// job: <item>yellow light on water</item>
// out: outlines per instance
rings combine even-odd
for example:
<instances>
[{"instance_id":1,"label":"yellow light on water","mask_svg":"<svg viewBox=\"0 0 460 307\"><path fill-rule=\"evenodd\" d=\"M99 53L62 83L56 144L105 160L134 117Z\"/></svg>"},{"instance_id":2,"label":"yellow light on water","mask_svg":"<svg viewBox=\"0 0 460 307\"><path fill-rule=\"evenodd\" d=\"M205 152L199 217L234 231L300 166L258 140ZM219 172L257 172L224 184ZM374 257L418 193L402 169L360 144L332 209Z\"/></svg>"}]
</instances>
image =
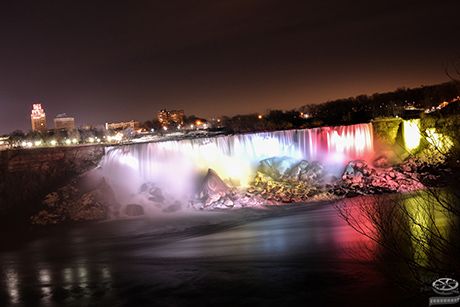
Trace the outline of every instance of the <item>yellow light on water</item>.
<instances>
[{"instance_id":1,"label":"yellow light on water","mask_svg":"<svg viewBox=\"0 0 460 307\"><path fill-rule=\"evenodd\" d=\"M420 119L413 119L411 120L405 120L403 123L403 135L405 147L407 150L411 151L419 147L421 138L420 128L419 127L420 123Z\"/></svg>"}]
</instances>

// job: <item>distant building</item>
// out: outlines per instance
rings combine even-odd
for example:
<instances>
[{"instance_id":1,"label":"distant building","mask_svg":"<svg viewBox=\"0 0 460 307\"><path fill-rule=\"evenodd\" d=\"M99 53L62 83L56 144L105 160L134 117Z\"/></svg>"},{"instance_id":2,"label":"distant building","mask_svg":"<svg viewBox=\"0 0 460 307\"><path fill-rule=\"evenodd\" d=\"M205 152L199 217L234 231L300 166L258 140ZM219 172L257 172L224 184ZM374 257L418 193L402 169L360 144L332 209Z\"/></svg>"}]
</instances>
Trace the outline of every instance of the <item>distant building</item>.
<instances>
[{"instance_id":1,"label":"distant building","mask_svg":"<svg viewBox=\"0 0 460 307\"><path fill-rule=\"evenodd\" d=\"M175 124L179 125L183 125L184 123L184 119L185 115L183 110L171 110L170 112L169 110L170 116L170 121L174 123Z\"/></svg>"},{"instance_id":2,"label":"distant building","mask_svg":"<svg viewBox=\"0 0 460 307\"><path fill-rule=\"evenodd\" d=\"M169 112L167 110L163 109L157 113L157 118L159 122L162 126L166 126L169 125Z\"/></svg>"},{"instance_id":3,"label":"distant building","mask_svg":"<svg viewBox=\"0 0 460 307\"><path fill-rule=\"evenodd\" d=\"M140 127L140 123L141 122L132 120L127 122L123 122L105 123L107 124L105 126L107 130L123 130L129 128L133 129L134 130L138 130Z\"/></svg>"},{"instance_id":4,"label":"distant building","mask_svg":"<svg viewBox=\"0 0 460 307\"><path fill-rule=\"evenodd\" d=\"M157 116L158 120L163 127L166 127L171 125L178 126L183 126L184 122L184 119L185 115L183 110L173 110L167 111L169 110L161 109L157 114Z\"/></svg>"},{"instance_id":5,"label":"distant building","mask_svg":"<svg viewBox=\"0 0 460 307\"><path fill-rule=\"evenodd\" d=\"M68 131L75 130L75 120L73 117L67 116L65 113L57 115L54 119L54 126L56 130L66 130Z\"/></svg>"},{"instance_id":6,"label":"distant building","mask_svg":"<svg viewBox=\"0 0 460 307\"><path fill-rule=\"evenodd\" d=\"M44 110L41 105L42 104L33 104L33 108L31 114L31 123L32 131L39 131L43 132L47 130L46 121L46 115Z\"/></svg>"}]
</instances>

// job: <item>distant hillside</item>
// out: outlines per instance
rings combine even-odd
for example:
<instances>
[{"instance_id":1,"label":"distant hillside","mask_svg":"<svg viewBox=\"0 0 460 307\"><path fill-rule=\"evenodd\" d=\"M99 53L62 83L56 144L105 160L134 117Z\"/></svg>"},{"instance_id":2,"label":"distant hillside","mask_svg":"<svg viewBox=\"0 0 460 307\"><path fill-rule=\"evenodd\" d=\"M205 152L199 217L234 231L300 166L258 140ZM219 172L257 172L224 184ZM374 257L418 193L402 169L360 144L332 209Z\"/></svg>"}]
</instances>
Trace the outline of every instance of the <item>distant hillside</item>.
<instances>
[{"instance_id":1,"label":"distant hillside","mask_svg":"<svg viewBox=\"0 0 460 307\"><path fill-rule=\"evenodd\" d=\"M380 93L376 93L372 95L363 95L326 102L318 104L311 104L300 107L298 111L302 112L314 120L319 121L324 124L347 124L367 121L377 117L394 116L401 115L405 107L411 107L426 109L435 106L444 101L449 101L460 95L459 86L453 82L448 82L429 86L423 86L409 89L405 88L400 88L392 92Z\"/></svg>"}]
</instances>

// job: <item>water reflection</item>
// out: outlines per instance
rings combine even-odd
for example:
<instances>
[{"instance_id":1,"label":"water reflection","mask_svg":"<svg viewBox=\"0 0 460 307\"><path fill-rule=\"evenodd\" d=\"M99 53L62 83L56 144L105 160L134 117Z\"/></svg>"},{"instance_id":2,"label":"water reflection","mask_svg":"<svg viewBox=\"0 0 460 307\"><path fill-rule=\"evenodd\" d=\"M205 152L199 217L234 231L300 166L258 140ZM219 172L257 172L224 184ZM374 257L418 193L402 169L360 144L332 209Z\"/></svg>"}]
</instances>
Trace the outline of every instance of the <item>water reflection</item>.
<instances>
[{"instance_id":1,"label":"water reflection","mask_svg":"<svg viewBox=\"0 0 460 307\"><path fill-rule=\"evenodd\" d=\"M345 200L337 207L341 215L358 233L371 239L380 246L376 259L387 272L396 272L392 278L401 280L403 279L413 282L415 287L438 276L448 275L459 271L460 247L458 243L459 227L459 214L457 207L459 203L459 196L446 189L429 189L406 195L388 195L375 197L361 197Z\"/></svg>"},{"instance_id":2,"label":"water reflection","mask_svg":"<svg viewBox=\"0 0 460 307\"><path fill-rule=\"evenodd\" d=\"M0 302L0 306L60 306L77 302L91 301L94 296L103 297L109 295L109 299L113 299L114 296L109 293L112 291L112 274L110 266L106 265L98 264L89 265L76 259L74 263L63 263L59 262L41 263L32 264L32 266L37 266L37 271L29 270L30 264L24 263L19 259L13 263L10 261L4 261L0 271L0 290ZM90 276L94 276L94 283L91 279Z\"/></svg>"},{"instance_id":3,"label":"water reflection","mask_svg":"<svg viewBox=\"0 0 460 307\"><path fill-rule=\"evenodd\" d=\"M372 277L353 279L354 291L369 291L379 289L377 280L387 276L377 277L368 264L379 260L386 264L386 271L391 272L398 268L396 259L402 255L418 265L434 263L433 253L424 248L421 257L415 258L418 249L426 247L441 249L444 245L433 245L428 230L448 241L454 238L450 218L440 215L441 210L426 206L422 213L416 196L401 198L393 196L348 199L335 207L329 204L311 205L284 210L280 208L245 223L240 220L248 217L229 212L220 223L209 224L209 217L196 219L183 215L171 217L168 221L134 220L78 226L27 243L20 249L0 253L0 306L31 305L41 306L86 305L137 306L148 305L160 295L178 290L182 297L194 292L198 298L210 286L215 293L224 295L225 287L215 289L220 282L235 288L240 287L240 280L244 280L246 286L263 296L271 292L266 290L266 283L283 292L297 296L304 282L319 279L318 290L322 292L321 278L344 280L365 274ZM387 252L382 246L396 246L399 254ZM174 305L170 294L163 305ZM334 286L341 289L348 285L338 281ZM338 216L337 208L346 217L347 221ZM364 266L357 270L355 263ZM352 222L353 229L346 222ZM218 218L214 212L212 219Z\"/></svg>"},{"instance_id":4,"label":"water reflection","mask_svg":"<svg viewBox=\"0 0 460 307\"><path fill-rule=\"evenodd\" d=\"M6 275L6 284L9 297L12 304L17 304L19 301L18 279L18 275L16 271L12 268L8 268L5 273Z\"/></svg>"}]
</instances>

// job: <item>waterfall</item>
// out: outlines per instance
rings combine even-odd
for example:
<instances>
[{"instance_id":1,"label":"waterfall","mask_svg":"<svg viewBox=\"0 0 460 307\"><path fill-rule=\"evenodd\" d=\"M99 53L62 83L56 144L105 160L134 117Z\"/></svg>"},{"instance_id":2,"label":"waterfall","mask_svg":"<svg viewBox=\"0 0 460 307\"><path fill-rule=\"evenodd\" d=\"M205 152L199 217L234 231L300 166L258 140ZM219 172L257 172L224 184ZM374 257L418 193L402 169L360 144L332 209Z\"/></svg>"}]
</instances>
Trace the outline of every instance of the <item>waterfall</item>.
<instances>
[{"instance_id":1,"label":"waterfall","mask_svg":"<svg viewBox=\"0 0 460 307\"><path fill-rule=\"evenodd\" d=\"M209 168L213 169L225 181L236 186L246 186L251 180L260 161L272 157L289 157L299 160L318 161L330 170L339 173L348 160L365 159L371 156L373 152L373 136L371 124L357 124L355 125L279 131L180 140L115 146L106 148L106 154L101 164L102 173L111 183L116 185L118 189L125 189L132 193L138 190L141 184L145 182L154 182L174 193L188 195L192 188L192 183L197 173L204 172Z\"/></svg>"}]
</instances>

